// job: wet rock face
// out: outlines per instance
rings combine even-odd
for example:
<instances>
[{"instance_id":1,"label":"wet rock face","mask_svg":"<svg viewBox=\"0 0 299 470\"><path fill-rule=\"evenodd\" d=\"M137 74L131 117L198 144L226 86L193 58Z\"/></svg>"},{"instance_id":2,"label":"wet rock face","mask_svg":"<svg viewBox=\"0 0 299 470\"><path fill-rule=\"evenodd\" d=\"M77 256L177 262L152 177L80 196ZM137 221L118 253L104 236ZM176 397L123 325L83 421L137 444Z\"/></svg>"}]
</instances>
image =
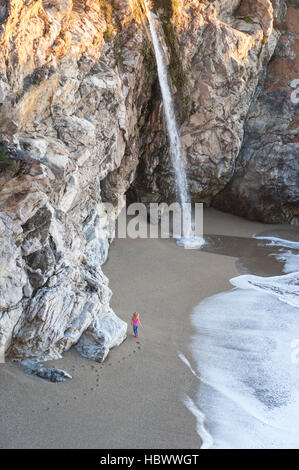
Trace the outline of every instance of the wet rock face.
<instances>
[{"instance_id":1,"label":"wet rock face","mask_svg":"<svg viewBox=\"0 0 299 470\"><path fill-rule=\"evenodd\" d=\"M209 205L214 196L221 191L233 176L236 161L241 148L244 136L244 124L260 78L275 49L280 34L276 22L276 17L282 15L285 8L285 2L271 2L267 0L246 0L230 2L198 2L192 1L180 2L181 8L173 12L170 21L161 4L156 2L170 51L170 69L178 110L178 117L181 124L182 146L187 168L191 195L194 201L204 201ZM137 190L141 197L144 192L161 194L164 199L175 198L175 192L167 142L165 136L163 121L163 112L159 95L157 96L148 119L148 125L143 129L144 141Z\"/></svg>"},{"instance_id":2,"label":"wet rock face","mask_svg":"<svg viewBox=\"0 0 299 470\"><path fill-rule=\"evenodd\" d=\"M218 194L214 201L214 205L224 210L256 220L278 223L284 222L291 223L298 223L299 217L299 80L299 5L295 2L291 2L286 17L280 24L282 34L272 59L265 74L260 82L255 99L251 106L245 122L245 136L241 150L237 160L234 174L231 180L224 190Z\"/></svg>"},{"instance_id":3,"label":"wet rock face","mask_svg":"<svg viewBox=\"0 0 299 470\"><path fill-rule=\"evenodd\" d=\"M138 0L40 0L32 1L12 0L0 3L0 270L0 361L6 355L20 360L27 358L37 361L58 358L74 344L84 357L100 361L104 360L110 348L120 344L126 336L126 326L109 307L111 292L100 267L107 258L113 223L127 190L137 199L171 200L176 196L154 56L144 14ZM296 155L298 151L298 106L290 103L289 97L297 72L297 39L294 1L285 22L288 28L276 48L287 4L282 0L205 1L183 0L177 2L154 0L154 7L161 18L161 33L168 48L168 57L192 198L252 217L265 220L292 221L296 216ZM260 80L276 47L265 83ZM115 209L110 215L105 209L104 201L112 202ZM282 70L288 70L287 79L283 78Z\"/></svg>"}]
</instances>

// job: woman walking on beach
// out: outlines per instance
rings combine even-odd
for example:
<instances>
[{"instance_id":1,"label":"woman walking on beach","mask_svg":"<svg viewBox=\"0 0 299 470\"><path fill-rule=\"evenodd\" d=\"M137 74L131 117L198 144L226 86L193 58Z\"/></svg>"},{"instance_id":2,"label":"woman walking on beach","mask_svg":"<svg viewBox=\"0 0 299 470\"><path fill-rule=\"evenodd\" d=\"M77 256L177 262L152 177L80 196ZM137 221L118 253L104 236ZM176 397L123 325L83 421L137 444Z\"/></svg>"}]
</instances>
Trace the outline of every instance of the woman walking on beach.
<instances>
[{"instance_id":1,"label":"woman walking on beach","mask_svg":"<svg viewBox=\"0 0 299 470\"><path fill-rule=\"evenodd\" d=\"M138 338L138 328L139 324L143 329L143 327L141 323L139 318L139 314L136 312L134 312L131 319L131 324L133 327L133 331L136 338Z\"/></svg>"}]
</instances>

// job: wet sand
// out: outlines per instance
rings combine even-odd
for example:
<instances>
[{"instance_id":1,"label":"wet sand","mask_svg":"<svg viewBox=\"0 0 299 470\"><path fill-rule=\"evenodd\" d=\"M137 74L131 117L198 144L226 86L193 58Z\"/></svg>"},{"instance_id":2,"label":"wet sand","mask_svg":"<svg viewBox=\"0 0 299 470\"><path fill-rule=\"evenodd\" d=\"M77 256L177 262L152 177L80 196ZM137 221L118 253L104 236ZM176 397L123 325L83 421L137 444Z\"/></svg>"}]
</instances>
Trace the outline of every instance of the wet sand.
<instances>
[{"instance_id":1,"label":"wet sand","mask_svg":"<svg viewBox=\"0 0 299 470\"><path fill-rule=\"evenodd\" d=\"M128 327L128 339L118 348L113 349L103 365L82 359L76 351L69 351L61 361L55 361L55 365L73 374L73 379L65 383L55 384L27 375L15 364L7 363L0 366L0 448L96 448L101 449L126 448L200 448L200 439L196 431L196 420L183 403L184 395L195 396L198 388L198 380L178 356L182 352L192 364L192 359L189 348L193 333L190 321L190 312L204 298L231 288L229 279L237 275L236 261L241 251L237 249L233 258L230 250L199 251L187 250L177 247L173 240L138 240L124 239L113 242L108 260L103 269L110 280L110 286L113 292L112 305L117 315L129 323L132 311L139 310L144 328L137 341ZM281 227L252 222L210 209L204 212L204 233L208 234L241 237L246 237ZM247 243L241 239L241 246Z\"/></svg>"}]
</instances>

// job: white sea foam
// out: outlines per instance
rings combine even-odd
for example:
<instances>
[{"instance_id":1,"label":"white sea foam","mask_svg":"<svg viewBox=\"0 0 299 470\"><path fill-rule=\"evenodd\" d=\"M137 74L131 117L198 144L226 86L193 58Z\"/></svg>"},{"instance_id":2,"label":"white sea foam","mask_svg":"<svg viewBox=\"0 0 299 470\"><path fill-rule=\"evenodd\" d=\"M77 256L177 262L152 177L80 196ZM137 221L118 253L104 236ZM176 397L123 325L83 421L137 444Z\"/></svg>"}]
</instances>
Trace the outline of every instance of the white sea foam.
<instances>
[{"instance_id":1,"label":"white sea foam","mask_svg":"<svg viewBox=\"0 0 299 470\"><path fill-rule=\"evenodd\" d=\"M299 424L298 420L299 394L297 390L299 378L299 366L291 363L291 344L294 339L299 337L298 309L287 304L283 304L273 296L257 291L236 289L227 293L217 295L202 302L193 313L192 319L198 333L193 342L192 347L201 379L201 384L198 396L198 405L206 417L207 429L214 439L214 448L299 448Z\"/></svg>"},{"instance_id":2,"label":"white sea foam","mask_svg":"<svg viewBox=\"0 0 299 470\"><path fill-rule=\"evenodd\" d=\"M296 249L299 250L299 242L287 240L276 237L256 236L255 234L254 238L260 240L264 240L268 242L267 245L270 246L279 246L283 247Z\"/></svg>"},{"instance_id":3,"label":"white sea foam","mask_svg":"<svg viewBox=\"0 0 299 470\"><path fill-rule=\"evenodd\" d=\"M231 280L236 289L205 299L192 313L192 322L197 332L192 343L192 351L200 376L200 386L197 398L197 406L205 416L206 430L214 439L213 448L299 448L299 422L298 418L299 400L299 365L292 360L294 342L299 339L299 304L298 297L299 273L294 272L285 275L272 277L263 277L251 275L240 276ZM286 240L275 239L275 243L286 244ZM289 257L289 263L295 261Z\"/></svg>"},{"instance_id":4,"label":"white sea foam","mask_svg":"<svg viewBox=\"0 0 299 470\"><path fill-rule=\"evenodd\" d=\"M192 374L198 378L199 380L200 378L199 376L192 367L190 363L187 358L186 358L184 354L180 353L178 353L179 358L185 363L190 370Z\"/></svg>"},{"instance_id":5,"label":"white sea foam","mask_svg":"<svg viewBox=\"0 0 299 470\"><path fill-rule=\"evenodd\" d=\"M208 432L205 427L205 416L190 397L186 394L184 400L185 405L194 416L196 418L197 426L197 432L201 439L202 440L201 449L208 449L212 447L213 443L213 438Z\"/></svg>"},{"instance_id":6,"label":"white sea foam","mask_svg":"<svg viewBox=\"0 0 299 470\"><path fill-rule=\"evenodd\" d=\"M280 276L270 277L263 277L252 275L245 275L239 276L230 280L233 285L242 289L253 289L268 293L274 296L278 297L278 299L291 305L299 308L299 270L298 272L294 272Z\"/></svg>"},{"instance_id":7,"label":"white sea foam","mask_svg":"<svg viewBox=\"0 0 299 470\"><path fill-rule=\"evenodd\" d=\"M274 255L279 261L283 261L284 263L283 271L286 273L291 273L299 270L299 254L294 254L294 252L290 250L288 250L278 254L274 254Z\"/></svg>"},{"instance_id":8,"label":"white sea foam","mask_svg":"<svg viewBox=\"0 0 299 470\"><path fill-rule=\"evenodd\" d=\"M211 435L208 432L205 426L205 416L202 412L194 402L188 395L185 395L184 400L184 404L195 417L196 418L197 426L196 425L198 435L199 435L202 441L201 448L206 449L211 448L213 444L213 440ZM184 354L178 353L179 358L181 359L183 363L187 365L187 366L191 372L196 378L200 379L199 375L197 374Z\"/></svg>"}]
</instances>

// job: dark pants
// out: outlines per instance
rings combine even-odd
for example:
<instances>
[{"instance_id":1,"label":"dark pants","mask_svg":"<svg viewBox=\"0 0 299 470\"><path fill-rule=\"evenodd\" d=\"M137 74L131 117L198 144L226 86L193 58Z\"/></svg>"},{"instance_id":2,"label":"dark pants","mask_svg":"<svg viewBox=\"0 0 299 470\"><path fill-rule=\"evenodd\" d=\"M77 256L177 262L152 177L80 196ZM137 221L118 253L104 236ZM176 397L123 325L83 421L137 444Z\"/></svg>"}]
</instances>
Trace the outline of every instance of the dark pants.
<instances>
[{"instance_id":1,"label":"dark pants","mask_svg":"<svg viewBox=\"0 0 299 470\"><path fill-rule=\"evenodd\" d=\"M138 336L138 325L133 325L133 329L135 337L137 334Z\"/></svg>"}]
</instances>

